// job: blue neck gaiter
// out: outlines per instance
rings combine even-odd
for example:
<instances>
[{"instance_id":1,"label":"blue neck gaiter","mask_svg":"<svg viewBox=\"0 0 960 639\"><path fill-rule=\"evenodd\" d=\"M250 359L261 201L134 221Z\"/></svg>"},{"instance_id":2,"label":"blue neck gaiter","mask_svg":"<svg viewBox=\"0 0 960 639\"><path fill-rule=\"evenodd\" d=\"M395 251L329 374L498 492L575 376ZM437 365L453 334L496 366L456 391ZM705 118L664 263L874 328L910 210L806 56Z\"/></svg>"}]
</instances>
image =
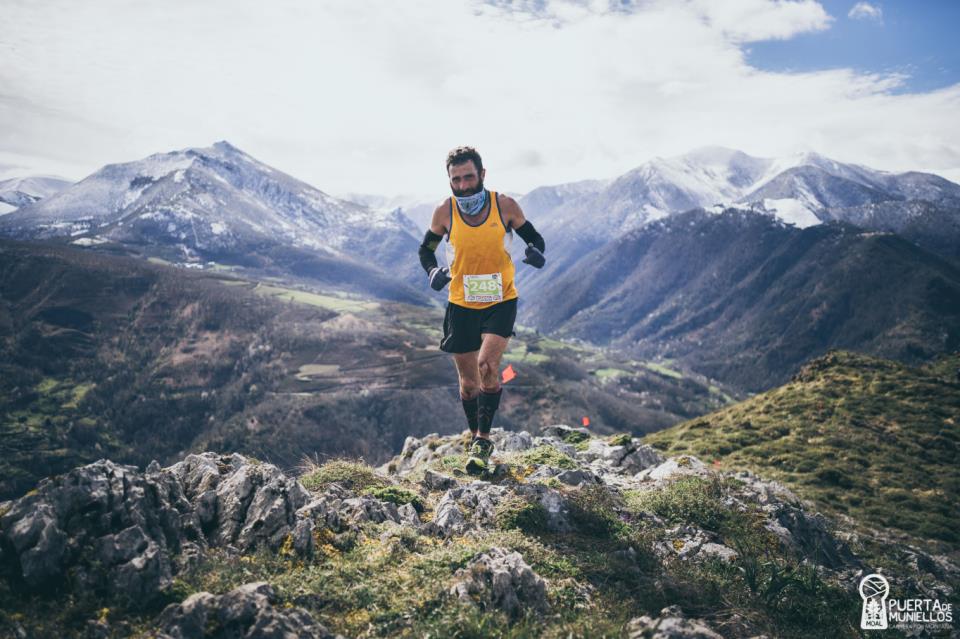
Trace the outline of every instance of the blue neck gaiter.
<instances>
[{"instance_id":1,"label":"blue neck gaiter","mask_svg":"<svg viewBox=\"0 0 960 639\"><path fill-rule=\"evenodd\" d=\"M470 217L477 214L485 207L487 196L487 189L482 189L481 191L473 195L463 197L455 196L456 198L459 210Z\"/></svg>"}]
</instances>

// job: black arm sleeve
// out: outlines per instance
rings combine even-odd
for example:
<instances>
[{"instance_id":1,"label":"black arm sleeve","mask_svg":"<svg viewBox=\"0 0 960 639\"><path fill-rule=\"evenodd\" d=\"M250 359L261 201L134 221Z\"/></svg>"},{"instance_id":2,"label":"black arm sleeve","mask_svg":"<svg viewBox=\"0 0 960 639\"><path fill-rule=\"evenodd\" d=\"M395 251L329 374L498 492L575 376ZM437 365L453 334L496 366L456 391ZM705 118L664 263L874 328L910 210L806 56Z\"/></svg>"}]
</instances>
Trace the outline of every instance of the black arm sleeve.
<instances>
[{"instance_id":1,"label":"black arm sleeve","mask_svg":"<svg viewBox=\"0 0 960 639\"><path fill-rule=\"evenodd\" d=\"M438 266L435 254L436 249L442 239L442 236L435 234L429 228L426 232L423 243L419 246L419 256L420 262L428 275L432 269Z\"/></svg>"},{"instance_id":2,"label":"black arm sleeve","mask_svg":"<svg viewBox=\"0 0 960 639\"><path fill-rule=\"evenodd\" d=\"M517 234L528 244L532 243L536 248L542 252L545 252L545 243L543 237L538 233L529 220L528 220L516 230Z\"/></svg>"}]
</instances>

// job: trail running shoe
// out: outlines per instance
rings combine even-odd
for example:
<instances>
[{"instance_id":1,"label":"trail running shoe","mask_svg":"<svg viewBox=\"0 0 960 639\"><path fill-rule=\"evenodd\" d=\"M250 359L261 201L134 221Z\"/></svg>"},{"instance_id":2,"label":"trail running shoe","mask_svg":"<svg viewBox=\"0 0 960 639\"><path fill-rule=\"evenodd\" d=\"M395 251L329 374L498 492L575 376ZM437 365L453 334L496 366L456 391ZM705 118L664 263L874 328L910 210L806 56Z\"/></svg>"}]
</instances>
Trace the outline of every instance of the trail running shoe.
<instances>
[{"instance_id":1,"label":"trail running shoe","mask_svg":"<svg viewBox=\"0 0 960 639\"><path fill-rule=\"evenodd\" d=\"M473 474L480 474L488 470L488 461L494 448L494 444L490 440L481 438L475 438L470 450L470 456L466 464L466 472Z\"/></svg>"}]
</instances>

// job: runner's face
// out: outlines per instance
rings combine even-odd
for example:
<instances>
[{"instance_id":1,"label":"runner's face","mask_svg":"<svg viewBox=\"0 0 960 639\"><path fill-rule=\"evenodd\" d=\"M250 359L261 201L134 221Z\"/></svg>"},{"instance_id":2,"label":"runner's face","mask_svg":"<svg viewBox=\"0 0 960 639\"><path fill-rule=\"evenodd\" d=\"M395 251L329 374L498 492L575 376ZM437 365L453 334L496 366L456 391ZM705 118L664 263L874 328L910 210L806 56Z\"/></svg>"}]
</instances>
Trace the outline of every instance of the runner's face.
<instances>
[{"instance_id":1,"label":"runner's face","mask_svg":"<svg viewBox=\"0 0 960 639\"><path fill-rule=\"evenodd\" d=\"M454 195L460 197L472 195L480 192L483 188L483 179L485 175L485 169L478 174L474 162L472 160L459 164L451 165L448 170L451 188Z\"/></svg>"}]
</instances>

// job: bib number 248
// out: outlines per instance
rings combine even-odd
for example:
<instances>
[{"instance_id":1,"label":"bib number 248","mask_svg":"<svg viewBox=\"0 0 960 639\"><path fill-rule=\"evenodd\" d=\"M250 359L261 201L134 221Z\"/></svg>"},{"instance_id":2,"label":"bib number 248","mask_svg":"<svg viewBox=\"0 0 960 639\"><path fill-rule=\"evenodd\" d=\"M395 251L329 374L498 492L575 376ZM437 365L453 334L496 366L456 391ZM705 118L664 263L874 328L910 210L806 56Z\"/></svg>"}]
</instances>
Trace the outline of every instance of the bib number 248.
<instances>
[{"instance_id":1,"label":"bib number 248","mask_svg":"<svg viewBox=\"0 0 960 639\"><path fill-rule=\"evenodd\" d=\"M502 289L502 281L500 272L491 274L475 275L463 275L465 297L465 301L470 302L497 302L502 301L503 290Z\"/></svg>"}]
</instances>

